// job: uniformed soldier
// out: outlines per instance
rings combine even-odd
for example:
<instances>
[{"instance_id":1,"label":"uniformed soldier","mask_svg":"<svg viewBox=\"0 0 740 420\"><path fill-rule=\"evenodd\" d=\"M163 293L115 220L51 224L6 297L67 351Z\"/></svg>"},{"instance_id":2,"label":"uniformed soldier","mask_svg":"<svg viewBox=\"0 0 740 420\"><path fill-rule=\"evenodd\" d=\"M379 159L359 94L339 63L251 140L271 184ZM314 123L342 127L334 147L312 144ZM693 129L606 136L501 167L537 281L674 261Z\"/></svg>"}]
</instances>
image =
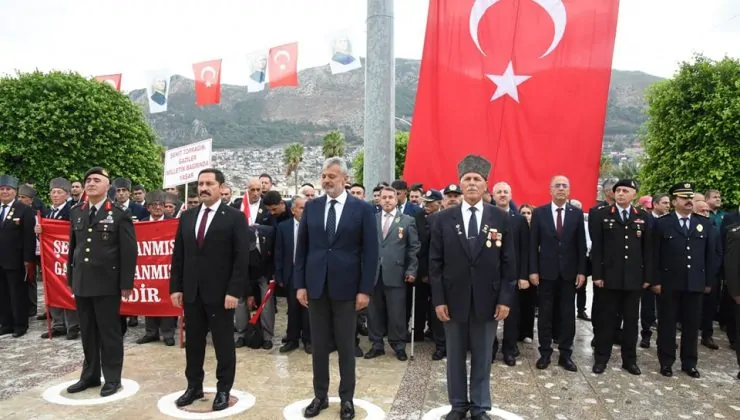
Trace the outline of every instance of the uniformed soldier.
<instances>
[{"instance_id":1,"label":"uniformed soldier","mask_svg":"<svg viewBox=\"0 0 740 420\"><path fill-rule=\"evenodd\" d=\"M736 223L728 227L726 235L724 254L724 272L727 291L734 301L734 310L736 334L740 337L740 223ZM735 347L738 365L740 368L740 346ZM740 380L740 371L736 377Z\"/></svg>"},{"instance_id":2,"label":"uniformed soldier","mask_svg":"<svg viewBox=\"0 0 740 420\"><path fill-rule=\"evenodd\" d=\"M71 228L68 261L68 281L74 295L79 317L85 358L80 380L66 390L70 393L76 393L100 385L101 364L105 383L100 392L101 397L113 395L119 390L123 360L123 336L120 321L120 311L121 297L128 298L133 287L137 253L137 243L131 215L116 205L106 196L111 181L107 171L100 167L94 167L86 172L83 180L88 200L74 207L71 212Z\"/></svg>"},{"instance_id":3,"label":"uniformed soldier","mask_svg":"<svg viewBox=\"0 0 740 420\"><path fill-rule=\"evenodd\" d=\"M655 274L650 278L652 289L658 295L658 356L661 367L660 372L663 376L669 377L673 375L672 366L676 357L676 323L681 322L682 328L680 357L683 371L693 378L699 378L700 374L696 367L698 358L697 351L698 332L701 313L702 293L709 293L715 276L715 232L709 219L697 214L692 214L694 190L692 182L683 182L673 186L669 191L674 211L665 217L655 220L653 238L655 260Z\"/></svg>"},{"instance_id":4,"label":"uniformed soldier","mask_svg":"<svg viewBox=\"0 0 740 420\"><path fill-rule=\"evenodd\" d=\"M600 207L591 214L594 218L589 225L592 243L591 252L594 287L599 289L599 308L594 312L595 336L595 344L593 372L597 374L603 373L610 358L615 336L614 331L614 320L621 312L624 324L621 349L622 355L622 368L634 375L642 374L636 362L636 350L638 331L639 305L642 290L648 287L650 283L649 278L652 273L652 231L649 221L649 215L643 210L631 206L638 189L636 182L630 179L622 179L613 185L615 204Z\"/></svg>"}]
</instances>

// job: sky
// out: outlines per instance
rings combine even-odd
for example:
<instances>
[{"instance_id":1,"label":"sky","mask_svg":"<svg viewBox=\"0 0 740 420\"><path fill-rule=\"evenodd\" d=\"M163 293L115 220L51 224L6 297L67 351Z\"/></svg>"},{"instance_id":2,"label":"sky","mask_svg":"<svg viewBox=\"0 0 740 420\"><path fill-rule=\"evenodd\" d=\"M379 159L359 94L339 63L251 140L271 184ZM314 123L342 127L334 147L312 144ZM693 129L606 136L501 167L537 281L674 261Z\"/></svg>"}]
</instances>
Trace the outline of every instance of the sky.
<instances>
[{"instance_id":1,"label":"sky","mask_svg":"<svg viewBox=\"0 0 740 420\"><path fill-rule=\"evenodd\" d=\"M218 58L224 58L222 82L240 84L239 79L245 72L240 68L248 53L299 40L299 68L327 64L328 40L333 33L348 32L354 39L363 40L367 8L367 0L29 0L0 0L0 74L35 70L73 70L88 76L123 73L123 90L144 87L147 72L165 68L192 77L191 63ZM740 0L621 0L613 67L622 70L637 70L668 78L676 71L679 61L690 59L696 51L717 59L727 55L740 58ZM421 59L429 0L395 0L395 56ZM355 47L358 55L364 55L364 41Z\"/></svg>"}]
</instances>

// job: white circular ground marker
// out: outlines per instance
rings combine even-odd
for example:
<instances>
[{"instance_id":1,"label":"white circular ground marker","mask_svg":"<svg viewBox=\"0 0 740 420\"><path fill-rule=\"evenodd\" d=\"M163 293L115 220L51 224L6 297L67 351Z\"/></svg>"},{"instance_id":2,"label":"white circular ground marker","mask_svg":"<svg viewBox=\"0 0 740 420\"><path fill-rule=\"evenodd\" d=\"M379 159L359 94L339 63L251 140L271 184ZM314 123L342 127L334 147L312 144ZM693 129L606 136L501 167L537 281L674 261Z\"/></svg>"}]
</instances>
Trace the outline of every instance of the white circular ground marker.
<instances>
[{"instance_id":1,"label":"white circular ground marker","mask_svg":"<svg viewBox=\"0 0 740 420\"><path fill-rule=\"evenodd\" d=\"M236 398L237 402L232 406L224 410L219 411L197 412L192 412L180 409L175 405L175 401L186 391L183 390L167 395L159 399L157 406L160 412L171 417L182 419L214 419L227 417L239 414L253 407L256 401L255 396L247 392L232 389L230 392L230 398ZM203 389L204 394L215 394L218 390L214 387L207 387Z\"/></svg>"},{"instance_id":2,"label":"white circular ground marker","mask_svg":"<svg viewBox=\"0 0 740 420\"><path fill-rule=\"evenodd\" d=\"M444 416L449 413L452 408L450 404L445 406L439 407L431 410L424 414L421 420L438 420ZM495 418L499 418L505 420L523 420L523 418L513 413L497 408L493 408L487 413Z\"/></svg>"},{"instance_id":3,"label":"white circular ground marker","mask_svg":"<svg viewBox=\"0 0 740 420\"><path fill-rule=\"evenodd\" d=\"M386 415L383 409L368 401L355 398L353 401L355 407L365 410L367 414L364 418L366 420L382 420L386 418ZM311 403L312 399L307 399L305 400L295 402L284 408L283 413L284 420L304 420L303 410ZM330 407L323 411L339 409L338 405L341 401L339 397L329 397L329 401ZM336 404L333 408L330 404ZM362 419L363 417L358 416L357 418Z\"/></svg>"},{"instance_id":4,"label":"white circular ground marker","mask_svg":"<svg viewBox=\"0 0 740 420\"><path fill-rule=\"evenodd\" d=\"M66 388L78 382L78 380L68 381L51 387L43 392L42 397L47 401L55 404L75 406L98 405L120 400L132 396L137 393L140 387L138 383L132 380L126 379L121 379L121 389L116 393L107 397L102 397L82 399L74 399L64 396L62 392L66 393ZM93 387L96 391L99 392L99 387Z\"/></svg>"}]
</instances>

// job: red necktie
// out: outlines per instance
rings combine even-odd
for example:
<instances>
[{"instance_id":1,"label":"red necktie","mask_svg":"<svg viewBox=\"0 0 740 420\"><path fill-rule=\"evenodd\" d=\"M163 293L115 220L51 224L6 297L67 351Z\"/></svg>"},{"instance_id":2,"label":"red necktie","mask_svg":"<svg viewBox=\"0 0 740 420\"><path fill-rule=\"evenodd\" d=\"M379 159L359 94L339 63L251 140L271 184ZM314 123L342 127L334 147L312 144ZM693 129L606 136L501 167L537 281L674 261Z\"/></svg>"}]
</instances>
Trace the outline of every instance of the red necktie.
<instances>
[{"instance_id":1,"label":"red necktie","mask_svg":"<svg viewBox=\"0 0 740 420\"><path fill-rule=\"evenodd\" d=\"M196 241L199 247L203 246L206 229L207 222L208 218L208 215L211 210L210 208L205 208L203 215L201 219L200 224L198 229Z\"/></svg>"},{"instance_id":2,"label":"red necktie","mask_svg":"<svg viewBox=\"0 0 740 420\"><path fill-rule=\"evenodd\" d=\"M557 212L557 217L556 230L558 237L562 237L563 230L563 226L562 213L563 209L558 207Z\"/></svg>"}]
</instances>

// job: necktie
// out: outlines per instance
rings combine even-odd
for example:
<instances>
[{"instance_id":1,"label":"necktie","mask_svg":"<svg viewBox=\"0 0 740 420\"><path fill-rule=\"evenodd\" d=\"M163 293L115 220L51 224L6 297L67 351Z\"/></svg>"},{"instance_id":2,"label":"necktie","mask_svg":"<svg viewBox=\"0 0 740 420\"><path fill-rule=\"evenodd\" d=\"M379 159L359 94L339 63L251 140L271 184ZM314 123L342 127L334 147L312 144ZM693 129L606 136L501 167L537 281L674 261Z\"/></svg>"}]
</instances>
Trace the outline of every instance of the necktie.
<instances>
[{"instance_id":1,"label":"necktie","mask_svg":"<svg viewBox=\"0 0 740 420\"><path fill-rule=\"evenodd\" d=\"M627 210L622 210L622 221L626 223L628 220L628 214Z\"/></svg>"},{"instance_id":2,"label":"necktie","mask_svg":"<svg viewBox=\"0 0 740 420\"><path fill-rule=\"evenodd\" d=\"M335 205L337 204L337 200L330 200L330 208L328 212L326 223L326 230L329 241L331 242L336 232L336 214Z\"/></svg>"},{"instance_id":3,"label":"necktie","mask_svg":"<svg viewBox=\"0 0 740 420\"><path fill-rule=\"evenodd\" d=\"M205 236L206 228L208 217L208 215L211 209L206 207L201 218L200 224L198 230L196 240L198 246L201 247L203 246Z\"/></svg>"},{"instance_id":4,"label":"necktie","mask_svg":"<svg viewBox=\"0 0 740 420\"><path fill-rule=\"evenodd\" d=\"M558 208L557 211L557 217L556 230L558 237L561 237L563 232L563 218L562 211L563 213L563 208Z\"/></svg>"},{"instance_id":5,"label":"necktie","mask_svg":"<svg viewBox=\"0 0 740 420\"><path fill-rule=\"evenodd\" d=\"M469 245L472 251L478 236L478 225L476 215L477 208L473 207L470 207L471 216L470 217L468 227L468 239Z\"/></svg>"},{"instance_id":6,"label":"necktie","mask_svg":"<svg viewBox=\"0 0 740 420\"><path fill-rule=\"evenodd\" d=\"M50 217L51 219L55 219L56 216L58 211L56 208L52 208L51 211L52 209Z\"/></svg>"},{"instance_id":7,"label":"necktie","mask_svg":"<svg viewBox=\"0 0 740 420\"><path fill-rule=\"evenodd\" d=\"M1 223L5 220L7 205L2 205L2 209L0 212L0 223Z\"/></svg>"},{"instance_id":8,"label":"necktie","mask_svg":"<svg viewBox=\"0 0 740 420\"><path fill-rule=\"evenodd\" d=\"M688 236L689 230L689 221L688 217L682 217L681 219L682 223L682 227L684 232L684 234Z\"/></svg>"},{"instance_id":9,"label":"necktie","mask_svg":"<svg viewBox=\"0 0 740 420\"><path fill-rule=\"evenodd\" d=\"M387 236L389 231L392 218L392 214L390 213L385 213L385 219L383 225L383 238L385 239Z\"/></svg>"},{"instance_id":10,"label":"necktie","mask_svg":"<svg viewBox=\"0 0 740 420\"><path fill-rule=\"evenodd\" d=\"M92 206L90 210L89 219L89 224L92 224L93 221L97 212L97 208L94 206Z\"/></svg>"}]
</instances>

